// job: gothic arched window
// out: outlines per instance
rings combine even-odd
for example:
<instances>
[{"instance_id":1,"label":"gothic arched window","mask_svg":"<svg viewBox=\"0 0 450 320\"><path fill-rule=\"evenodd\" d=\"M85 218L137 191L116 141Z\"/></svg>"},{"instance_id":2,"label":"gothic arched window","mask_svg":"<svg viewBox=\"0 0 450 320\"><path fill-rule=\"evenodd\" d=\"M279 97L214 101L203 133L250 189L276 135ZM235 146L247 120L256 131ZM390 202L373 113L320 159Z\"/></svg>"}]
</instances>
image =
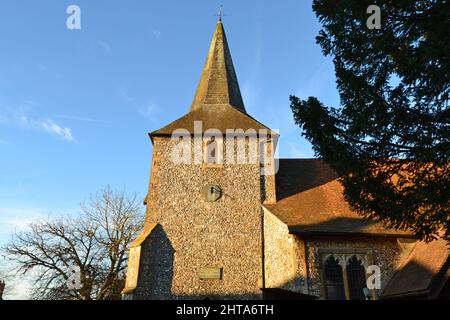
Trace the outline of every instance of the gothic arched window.
<instances>
[{"instance_id":1,"label":"gothic arched window","mask_svg":"<svg viewBox=\"0 0 450 320\"><path fill-rule=\"evenodd\" d=\"M348 286L350 298L352 300L365 300L365 296L363 290L364 287L366 287L366 280L365 269L360 260L356 256L352 256L347 263L346 269L348 280Z\"/></svg>"},{"instance_id":2,"label":"gothic arched window","mask_svg":"<svg viewBox=\"0 0 450 320\"><path fill-rule=\"evenodd\" d=\"M327 299L336 300L346 300L345 293L342 268L338 261L332 255L325 261L324 265L325 281L325 285L326 295Z\"/></svg>"}]
</instances>

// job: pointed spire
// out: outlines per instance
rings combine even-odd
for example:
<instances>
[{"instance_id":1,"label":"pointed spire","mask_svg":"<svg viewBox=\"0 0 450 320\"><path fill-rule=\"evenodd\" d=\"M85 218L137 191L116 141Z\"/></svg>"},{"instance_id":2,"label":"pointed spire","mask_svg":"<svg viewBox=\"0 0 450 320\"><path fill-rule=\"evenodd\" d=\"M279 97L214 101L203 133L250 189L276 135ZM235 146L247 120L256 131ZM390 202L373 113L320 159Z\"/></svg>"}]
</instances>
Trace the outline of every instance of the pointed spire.
<instances>
[{"instance_id":1,"label":"pointed spire","mask_svg":"<svg viewBox=\"0 0 450 320\"><path fill-rule=\"evenodd\" d=\"M202 108L209 108L215 105L222 105L227 104L242 112L246 113L233 64L225 33L221 19L219 19L212 41L204 67L198 86L190 111Z\"/></svg>"}]
</instances>

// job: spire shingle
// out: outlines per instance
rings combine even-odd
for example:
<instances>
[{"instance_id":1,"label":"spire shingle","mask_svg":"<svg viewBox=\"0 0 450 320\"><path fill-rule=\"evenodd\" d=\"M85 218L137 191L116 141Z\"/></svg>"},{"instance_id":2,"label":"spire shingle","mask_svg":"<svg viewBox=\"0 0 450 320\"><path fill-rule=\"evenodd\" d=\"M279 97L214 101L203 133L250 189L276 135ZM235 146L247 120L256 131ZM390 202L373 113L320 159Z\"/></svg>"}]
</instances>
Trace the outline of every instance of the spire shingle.
<instances>
[{"instance_id":1,"label":"spire shingle","mask_svg":"<svg viewBox=\"0 0 450 320\"><path fill-rule=\"evenodd\" d=\"M193 111L200 108L209 108L215 105L222 105L227 104L242 112L246 112L241 95L225 33L222 22L219 19L212 41L199 83L197 89L190 111Z\"/></svg>"}]
</instances>

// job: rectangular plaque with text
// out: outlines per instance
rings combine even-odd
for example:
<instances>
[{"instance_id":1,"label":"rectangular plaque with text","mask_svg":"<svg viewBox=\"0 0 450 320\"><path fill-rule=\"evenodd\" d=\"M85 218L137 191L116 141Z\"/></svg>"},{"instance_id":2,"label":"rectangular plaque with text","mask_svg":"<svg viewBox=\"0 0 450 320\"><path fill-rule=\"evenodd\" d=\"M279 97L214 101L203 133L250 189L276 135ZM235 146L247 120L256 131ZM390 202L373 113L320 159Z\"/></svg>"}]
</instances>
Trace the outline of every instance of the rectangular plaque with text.
<instances>
[{"instance_id":1,"label":"rectangular plaque with text","mask_svg":"<svg viewBox=\"0 0 450 320\"><path fill-rule=\"evenodd\" d=\"M203 267L198 270L197 274L200 279L222 279L222 268L214 267Z\"/></svg>"}]
</instances>

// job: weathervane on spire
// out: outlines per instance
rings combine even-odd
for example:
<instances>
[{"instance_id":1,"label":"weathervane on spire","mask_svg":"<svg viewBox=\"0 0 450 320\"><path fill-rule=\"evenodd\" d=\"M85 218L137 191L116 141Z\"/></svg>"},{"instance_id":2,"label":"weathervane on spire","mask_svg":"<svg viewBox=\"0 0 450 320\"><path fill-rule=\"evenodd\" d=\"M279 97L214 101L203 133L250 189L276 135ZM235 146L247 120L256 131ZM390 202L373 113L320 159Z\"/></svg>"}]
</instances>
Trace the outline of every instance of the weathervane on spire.
<instances>
[{"instance_id":1,"label":"weathervane on spire","mask_svg":"<svg viewBox=\"0 0 450 320\"><path fill-rule=\"evenodd\" d=\"M217 14L213 16L217 16L219 17L219 21L222 21L222 16L226 16L226 15L222 13L223 9L223 6L221 5L220 4L218 14Z\"/></svg>"}]
</instances>

